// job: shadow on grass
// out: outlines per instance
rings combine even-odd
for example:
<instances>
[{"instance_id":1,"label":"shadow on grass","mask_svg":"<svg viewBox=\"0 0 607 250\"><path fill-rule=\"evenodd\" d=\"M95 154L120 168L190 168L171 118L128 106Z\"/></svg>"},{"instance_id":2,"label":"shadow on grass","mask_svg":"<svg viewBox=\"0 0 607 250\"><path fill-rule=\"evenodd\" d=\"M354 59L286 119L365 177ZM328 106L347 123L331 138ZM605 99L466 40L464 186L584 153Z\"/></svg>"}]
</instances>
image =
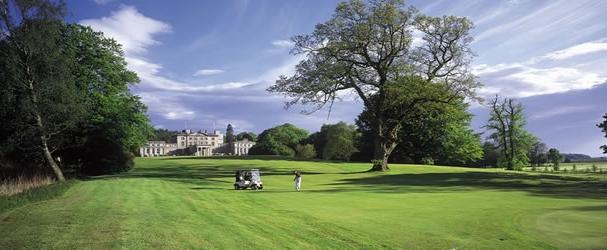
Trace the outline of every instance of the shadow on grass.
<instances>
[{"instance_id":1,"label":"shadow on grass","mask_svg":"<svg viewBox=\"0 0 607 250\"><path fill-rule=\"evenodd\" d=\"M263 178L265 176L284 176L289 179L293 174L293 170L287 169L278 169L275 167L266 167L258 165L234 164L219 164L200 162L195 162L190 164L177 163L173 165L152 166L138 167L128 172L115 175L98 176L89 178L88 180L111 179L134 179L138 178L147 179L158 179L168 181L173 181L182 183L198 185L201 190L213 188L205 188L210 185L219 183L233 189L232 185L234 180L236 170L259 169ZM318 172L307 172L306 170L305 175L312 175L325 174ZM175 159L184 159L182 158L172 158Z\"/></svg>"},{"instance_id":2,"label":"shadow on grass","mask_svg":"<svg viewBox=\"0 0 607 250\"><path fill-rule=\"evenodd\" d=\"M607 199L607 183L578 177L549 175L532 175L519 173L472 172L448 173L397 174L391 175L375 175L358 178L347 178L328 185L336 188L325 191L334 192L360 190L364 190L372 192L443 192L485 189L511 191L523 191L535 195L562 198L578 198Z\"/></svg>"},{"instance_id":3,"label":"shadow on grass","mask_svg":"<svg viewBox=\"0 0 607 250\"><path fill-rule=\"evenodd\" d=\"M343 178L325 184L323 189L305 190L305 192L333 193L342 192L408 193L452 193L466 191L484 190L521 191L534 195L558 198L578 198L607 199L607 183L581 177L509 172L488 172L471 170L466 172L403 174L377 173L364 171L360 172L331 172L325 173L304 171L304 175L310 176L326 174L340 174ZM283 176L291 179L292 170L273 166L266 166L258 164L246 164L246 161L240 162L225 162L225 164L218 164L216 160L211 162L199 161L181 162L136 168L129 172L114 176L108 176L100 178L148 178L192 184L202 190L212 188L218 184L225 186L226 190L232 188L235 169L259 169L262 173L262 177L267 176ZM271 187L266 187L263 192L273 191ZM184 159L183 156L178 158L162 158L165 159ZM206 158L194 157L193 159L210 159Z\"/></svg>"}]
</instances>

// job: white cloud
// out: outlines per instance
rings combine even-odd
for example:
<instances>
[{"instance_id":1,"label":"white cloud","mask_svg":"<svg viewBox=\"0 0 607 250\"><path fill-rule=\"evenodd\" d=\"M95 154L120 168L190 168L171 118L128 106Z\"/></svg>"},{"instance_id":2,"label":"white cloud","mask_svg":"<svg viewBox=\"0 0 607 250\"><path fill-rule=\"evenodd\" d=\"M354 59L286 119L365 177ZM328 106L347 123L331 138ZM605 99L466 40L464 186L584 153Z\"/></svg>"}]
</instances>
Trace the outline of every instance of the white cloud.
<instances>
[{"instance_id":1,"label":"white cloud","mask_svg":"<svg viewBox=\"0 0 607 250\"><path fill-rule=\"evenodd\" d=\"M119 10L111 13L111 16L98 19L87 19L80 21L80 24L91 27L95 30L103 32L107 36L114 38L123 45L124 52L128 55L144 54L149 46L159 44L159 42L152 37L160 33L166 33L171 32L171 25L145 16L138 12L136 8L132 6L122 6Z\"/></svg>"},{"instance_id":2,"label":"white cloud","mask_svg":"<svg viewBox=\"0 0 607 250\"><path fill-rule=\"evenodd\" d=\"M548 54L543 58L554 60L561 60L571 58L577 56L603 51L607 51L607 42L588 42L565 48L567 49L559 50Z\"/></svg>"},{"instance_id":3,"label":"white cloud","mask_svg":"<svg viewBox=\"0 0 607 250\"><path fill-rule=\"evenodd\" d=\"M272 45L278 48L289 48L293 46L295 44L291 41L287 40L276 40L272 42Z\"/></svg>"},{"instance_id":4,"label":"white cloud","mask_svg":"<svg viewBox=\"0 0 607 250\"><path fill-rule=\"evenodd\" d=\"M215 75L220 74L225 72L224 70L218 69L200 69L194 73L194 76L202 76Z\"/></svg>"},{"instance_id":5,"label":"white cloud","mask_svg":"<svg viewBox=\"0 0 607 250\"><path fill-rule=\"evenodd\" d=\"M424 45L424 39L423 41L424 34L423 32L417 29L414 29L412 32L412 39L411 46L412 48L417 47Z\"/></svg>"},{"instance_id":6,"label":"white cloud","mask_svg":"<svg viewBox=\"0 0 607 250\"><path fill-rule=\"evenodd\" d=\"M506 78L516 81L519 81L526 84L527 89L519 89L519 96L524 97L543 94L561 93L573 90L588 89L602 83L607 80L607 77L602 77L597 74L588 72L583 72L577 69L573 68L557 67L553 68L542 69L528 68L524 71L513 74Z\"/></svg>"},{"instance_id":7,"label":"white cloud","mask_svg":"<svg viewBox=\"0 0 607 250\"><path fill-rule=\"evenodd\" d=\"M536 113L530 116L530 119L536 120L539 119L543 119L568 114L591 110L595 108L592 106L565 106L563 107L559 107L541 112Z\"/></svg>"},{"instance_id":8,"label":"white cloud","mask_svg":"<svg viewBox=\"0 0 607 250\"><path fill-rule=\"evenodd\" d=\"M129 6L122 6L118 11L114 11L109 17L103 17L99 19L87 19L80 22L81 24L90 26L95 30L103 32L107 36L116 39L123 47L128 68L136 72L141 79L140 88L150 88L158 90L162 90L180 92L204 92L233 89L249 85L249 83L239 82L231 82L219 84L204 84L188 83L170 79L161 75L160 72L162 65L151 62L143 56L147 51L150 46L160 44L160 42L154 39L154 36L171 31L171 26L164 22L147 17L140 13L135 7ZM190 114L186 113L171 113L171 117L176 117L187 116ZM201 73L219 73L216 69L214 72L204 71Z\"/></svg>"},{"instance_id":9,"label":"white cloud","mask_svg":"<svg viewBox=\"0 0 607 250\"><path fill-rule=\"evenodd\" d=\"M573 61L568 60L566 64L558 60L565 59L581 55L607 50L607 43L595 42L588 42L575 45L562 50L554 51L542 56L532 58L523 62L511 63L504 63L493 65L482 64L474 67L472 72L480 78L485 85L478 93L484 96L490 96L495 94L499 94L512 97L526 97L547 94L562 93L574 90L588 89L607 82L607 74L601 71L599 65L601 65L602 59L589 66L583 63L577 64Z\"/></svg>"},{"instance_id":10,"label":"white cloud","mask_svg":"<svg viewBox=\"0 0 607 250\"><path fill-rule=\"evenodd\" d=\"M588 89L603 83L607 81L607 77L592 72L584 71L571 67L556 67L542 68L529 66L522 64L499 64L494 66L483 65L475 67L474 73L481 79L485 86L479 93L486 96L497 94L513 97L526 97L546 94L561 93L574 90Z\"/></svg>"}]
</instances>

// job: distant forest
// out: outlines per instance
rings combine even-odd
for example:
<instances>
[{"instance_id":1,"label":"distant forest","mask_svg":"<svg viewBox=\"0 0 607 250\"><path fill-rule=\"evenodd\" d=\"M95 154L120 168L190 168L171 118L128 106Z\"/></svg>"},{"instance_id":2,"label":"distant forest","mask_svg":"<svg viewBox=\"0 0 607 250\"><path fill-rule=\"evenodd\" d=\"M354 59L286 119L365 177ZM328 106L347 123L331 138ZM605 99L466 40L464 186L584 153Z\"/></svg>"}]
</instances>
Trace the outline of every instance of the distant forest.
<instances>
[{"instance_id":1,"label":"distant forest","mask_svg":"<svg viewBox=\"0 0 607 250\"><path fill-rule=\"evenodd\" d=\"M562 154L565 160L565 162L602 162L607 161L607 157L592 157L588 155L582 154Z\"/></svg>"}]
</instances>

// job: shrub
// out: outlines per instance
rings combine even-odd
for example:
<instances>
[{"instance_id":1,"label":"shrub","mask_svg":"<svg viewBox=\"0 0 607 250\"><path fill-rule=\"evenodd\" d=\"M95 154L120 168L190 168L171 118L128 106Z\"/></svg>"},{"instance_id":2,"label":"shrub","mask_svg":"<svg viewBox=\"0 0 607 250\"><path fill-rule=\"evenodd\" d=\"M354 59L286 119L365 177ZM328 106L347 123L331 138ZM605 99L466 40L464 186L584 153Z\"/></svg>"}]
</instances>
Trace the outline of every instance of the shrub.
<instances>
[{"instance_id":1,"label":"shrub","mask_svg":"<svg viewBox=\"0 0 607 250\"><path fill-rule=\"evenodd\" d=\"M558 172L560 168L558 164L554 164L553 166L553 170L557 172Z\"/></svg>"},{"instance_id":2,"label":"shrub","mask_svg":"<svg viewBox=\"0 0 607 250\"><path fill-rule=\"evenodd\" d=\"M431 157L424 157L421 159L421 163L424 165L434 165L434 159Z\"/></svg>"},{"instance_id":3,"label":"shrub","mask_svg":"<svg viewBox=\"0 0 607 250\"><path fill-rule=\"evenodd\" d=\"M531 170L532 171L534 171L534 173L537 169L535 165L532 165Z\"/></svg>"},{"instance_id":4,"label":"shrub","mask_svg":"<svg viewBox=\"0 0 607 250\"><path fill-rule=\"evenodd\" d=\"M592 164L592 172L597 172L598 168L597 168L596 164Z\"/></svg>"},{"instance_id":5,"label":"shrub","mask_svg":"<svg viewBox=\"0 0 607 250\"><path fill-rule=\"evenodd\" d=\"M576 172L577 171L577 167L576 164L573 164L572 168L572 172Z\"/></svg>"},{"instance_id":6,"label":"shrub","mask_svg":"<svg viewBox=\"0 0 607 250\"><path fill-rule=\"evenodd\" d=\"M300 144L296 146L296 156L297 158L306 159L310 159L316 157L316 152L314 146L311 144L306 144L302 145Z\"/></svg>"}]
</instances>

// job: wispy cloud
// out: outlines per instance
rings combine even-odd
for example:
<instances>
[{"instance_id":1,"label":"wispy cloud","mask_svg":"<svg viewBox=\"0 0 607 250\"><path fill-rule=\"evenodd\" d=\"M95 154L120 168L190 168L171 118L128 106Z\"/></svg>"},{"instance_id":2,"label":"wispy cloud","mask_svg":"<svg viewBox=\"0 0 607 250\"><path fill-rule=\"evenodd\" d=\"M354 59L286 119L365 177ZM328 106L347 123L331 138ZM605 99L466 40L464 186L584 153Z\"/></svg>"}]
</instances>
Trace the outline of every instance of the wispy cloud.
<instances>
[{"instance_id":1,"label":"wispy cloud","mask_svg":"<svg viewBox=\"0 0 607 250\"><path fill-rule=\"evenodd\" d=\"M539 112L536 113L530 116L530 119L544 119L559 116L568 114L581 112L590 110L594 109L594 106L566 106L562 107L558 107L551 109Z\"/></svg>"},{"instance_id":2,"label":"wispy cloud","mask_svg":"<svg viewBox=\"0 0 607 250\"><path fill-rule=\"evenodd\" d=\"M218 69L200 69L194 73L194 76L205 76L221 74L225 72L224 70Z\"/></svg>"},{"instance_id":3,"label":"wispy cloud","mask_svg":"<svg viewBox=\"0 0 607 250\"><path fill-rule=\"evenodd\" d=\"M94 0L95 3L100 5L104 5L109 3L115 0Z\"/></svg>"},{"instance_id":4,"label":"wispy cloud","mask_svg":"<svg viewBox=\"0 0 607 250\"><path fill-rule=\"evenodd\" d=\"M607 42L588 42L569 47L565 49L556 51L546 55L544 58L554 60L561 60L570 58L582 55L604 51L607 51Z\"/></svg>"},{"instance_id":5,"label":"wispy cloud","mask_svg":"<svg viewBox=\"0 0 607 250\"><path fill-rule=\"evenodd\" d=\"M279 48L289 48L293 46L295 44L291 41L287 40L276 40L272 42L272 44L273 46Z\"/></svg>"}]
</instances>

